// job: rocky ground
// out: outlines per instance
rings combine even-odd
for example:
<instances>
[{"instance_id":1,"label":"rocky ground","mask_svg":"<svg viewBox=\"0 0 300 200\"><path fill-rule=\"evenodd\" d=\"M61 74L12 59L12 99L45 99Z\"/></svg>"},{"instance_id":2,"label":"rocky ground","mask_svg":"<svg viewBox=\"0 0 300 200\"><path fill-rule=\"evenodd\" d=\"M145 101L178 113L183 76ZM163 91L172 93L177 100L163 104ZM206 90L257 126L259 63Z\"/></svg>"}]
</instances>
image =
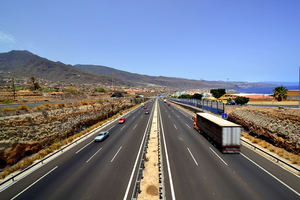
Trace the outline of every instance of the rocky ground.
<instances>
[{"instance_id":1,"label":"rocky ground","mask_svg":"<svg viewBox=\"0 0 300 200\"><path fill-rule=\"evenodd\" d=\"M45 105L32 109L20 109L17 111L6 111L5 116L0 117L0 169L14 164L23 158L37 152L53 143L66 138L82 130L121 111L140 103L144 99L126 98L117 98L106 101L87 101L65 104L56 104L55 106Z\"/></svg>"},{"instance_id":2,"label":"rocky ground","mask_svg":"<svg viewBox=\"0 0 300 200\"><path fill-rule=\"evenodd\" d=\"M300 156L300 109L280 108L275 108L253 107L248 106L246 107L240 107L231 111L228 117L228 119L241 125L252 135L262 138L278 147L283 148Z\"/></svg>"}]
</instances>

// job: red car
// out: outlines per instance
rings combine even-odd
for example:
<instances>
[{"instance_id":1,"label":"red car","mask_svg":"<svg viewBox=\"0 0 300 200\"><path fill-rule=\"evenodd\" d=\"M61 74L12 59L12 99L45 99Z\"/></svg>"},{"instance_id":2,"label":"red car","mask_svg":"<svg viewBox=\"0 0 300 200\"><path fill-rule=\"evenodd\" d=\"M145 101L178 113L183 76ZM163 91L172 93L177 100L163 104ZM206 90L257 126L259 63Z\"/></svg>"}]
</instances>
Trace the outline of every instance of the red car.
<instances>
[{"instance_id":1,"label":"red car","mask_svg":"<svg viewBox=\"0 0 300 200\"><path fill-rule=\"evenodd\" d=\"M125 123L126 120L125 117L121 117L118 122L120 123L118 124L122 124Z\"/></svg>"},{"instance_id":2,"label":"red car","mask_svg":"<svg viewBox=\"0 0 300 200\"><path fill-rule=\"evenodd\" d=\"M170 106L170 104L167 105Z\"/></svg>"},{"instance_id":3,"label":"red car","mask_svg":"<svg viewBox=\"0 0 300 200\"><path fill-rule=\"evenodd\" d=\"M144 106L144 109L147 109L147 106Z\"/></svg>"}]
</instances>

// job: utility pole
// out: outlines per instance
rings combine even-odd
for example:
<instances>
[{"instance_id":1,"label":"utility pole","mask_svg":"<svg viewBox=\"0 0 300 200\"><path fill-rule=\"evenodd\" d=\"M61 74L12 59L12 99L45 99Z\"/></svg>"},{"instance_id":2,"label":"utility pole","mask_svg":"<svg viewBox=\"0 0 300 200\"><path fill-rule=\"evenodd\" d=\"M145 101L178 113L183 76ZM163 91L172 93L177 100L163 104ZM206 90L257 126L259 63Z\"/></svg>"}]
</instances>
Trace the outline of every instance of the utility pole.
<instances>
[{"instance_id":1,"label":"utility pole","mask_svg":"<svg viewBox=\"0 0 300 200\"><path fill-rule=\"evenodd\" d=\"M15 79L16 78L12 77L12 83L13 97L14 101L16 98L16 92L15 83Z\"/></svg>"},{"instance_id":2,"label":"utility pole","mask_svg":"<svg viewBox=\"0 0 300 200\"><path fill-rule=\"evenodd\" d=\"M112 89L114 92L114 72L112 72Z\"/></svg>"},{"instance_id":3,"label":"utility pole","mask_svg":"<svg viewBox=\"0 0 300 200\"><path fill-rule=\"evenodd\" d=\"M227 94L229 90L228 88L228 84L229 78L226 78L227 82L226 83L226 87L225 91ZM227 88L227 92L226 91Z\"/></svg>"}]
</instances>

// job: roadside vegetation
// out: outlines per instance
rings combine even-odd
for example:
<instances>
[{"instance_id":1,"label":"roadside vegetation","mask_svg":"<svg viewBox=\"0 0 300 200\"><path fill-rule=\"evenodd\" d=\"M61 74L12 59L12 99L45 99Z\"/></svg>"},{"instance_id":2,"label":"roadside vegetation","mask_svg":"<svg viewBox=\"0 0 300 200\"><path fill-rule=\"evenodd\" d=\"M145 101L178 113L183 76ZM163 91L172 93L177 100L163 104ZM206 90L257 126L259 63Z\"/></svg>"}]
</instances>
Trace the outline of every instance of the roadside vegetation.
<instances>
[{"instance_id":1,"label":"roadside vegetation","mask_svg":"<svg viewBox=\"0 0 300 200\"><path fill-rule=\"evenodd\" d=\"M300 156L294 154L290 152L289 152L282 148L276 147L262 139L254 137L246 133L242 133L242 136L247 139L251 142L258 145L266 150L271 151L269 152L277 154L280 157L282 157L287 160L288 160L293 164L295 164L300 165Z\"/></svg>"},{"instance_id":2,"label":"roadside vegetation","mask_svg":"<svg viewBox=\"0 0 300 200\"><path fill-rule=\"evenodd\" d=\"M197 99L201 100L203 97L203 95L199 93L196 93L192 95L188 94L185 94L181 95L178 97L176 98L189 99Z\"/></svg>"},{"instance_id":3,"label":"roadside vegetation","mask_svg":"<svg viewBox=\"0 0 300 200\"><path fill-rule=\"evenodd\" d=\"M225 89L220 88L218 89L211 89L210 92L213 96L214 97L217 99L218 99L224 95L225 93L226 95L226 93Z\"/></svg>"},{"instance_id":4,"label":"roadside vegetation","mask_svg":"<svg viewBox=\"0 0 300 200\"><path fill-rule=\"evenodd\" d=\"M248 103L249 102L249 98L245 97L241 97L243 96L239 97L236 97L234 100L235 103L239 105L244 105Z\"/></svg>"}]
</instances>

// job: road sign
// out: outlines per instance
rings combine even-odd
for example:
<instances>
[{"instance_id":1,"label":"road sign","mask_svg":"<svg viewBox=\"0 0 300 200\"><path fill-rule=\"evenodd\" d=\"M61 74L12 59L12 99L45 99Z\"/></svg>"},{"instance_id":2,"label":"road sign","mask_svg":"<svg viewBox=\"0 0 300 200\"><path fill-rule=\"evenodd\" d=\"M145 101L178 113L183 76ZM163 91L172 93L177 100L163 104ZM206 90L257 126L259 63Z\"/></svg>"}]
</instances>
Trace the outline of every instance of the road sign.
<instances>
[{"instance_id":1,"label":"road sign","mask_svg":"<svg viewBox=\"0 0 300 200\"><path fill-rule=\"evenodd\" d=\"M227 113L222 113L222 117L223 119L227 119Z\"/></svg>"}]
</instances>

